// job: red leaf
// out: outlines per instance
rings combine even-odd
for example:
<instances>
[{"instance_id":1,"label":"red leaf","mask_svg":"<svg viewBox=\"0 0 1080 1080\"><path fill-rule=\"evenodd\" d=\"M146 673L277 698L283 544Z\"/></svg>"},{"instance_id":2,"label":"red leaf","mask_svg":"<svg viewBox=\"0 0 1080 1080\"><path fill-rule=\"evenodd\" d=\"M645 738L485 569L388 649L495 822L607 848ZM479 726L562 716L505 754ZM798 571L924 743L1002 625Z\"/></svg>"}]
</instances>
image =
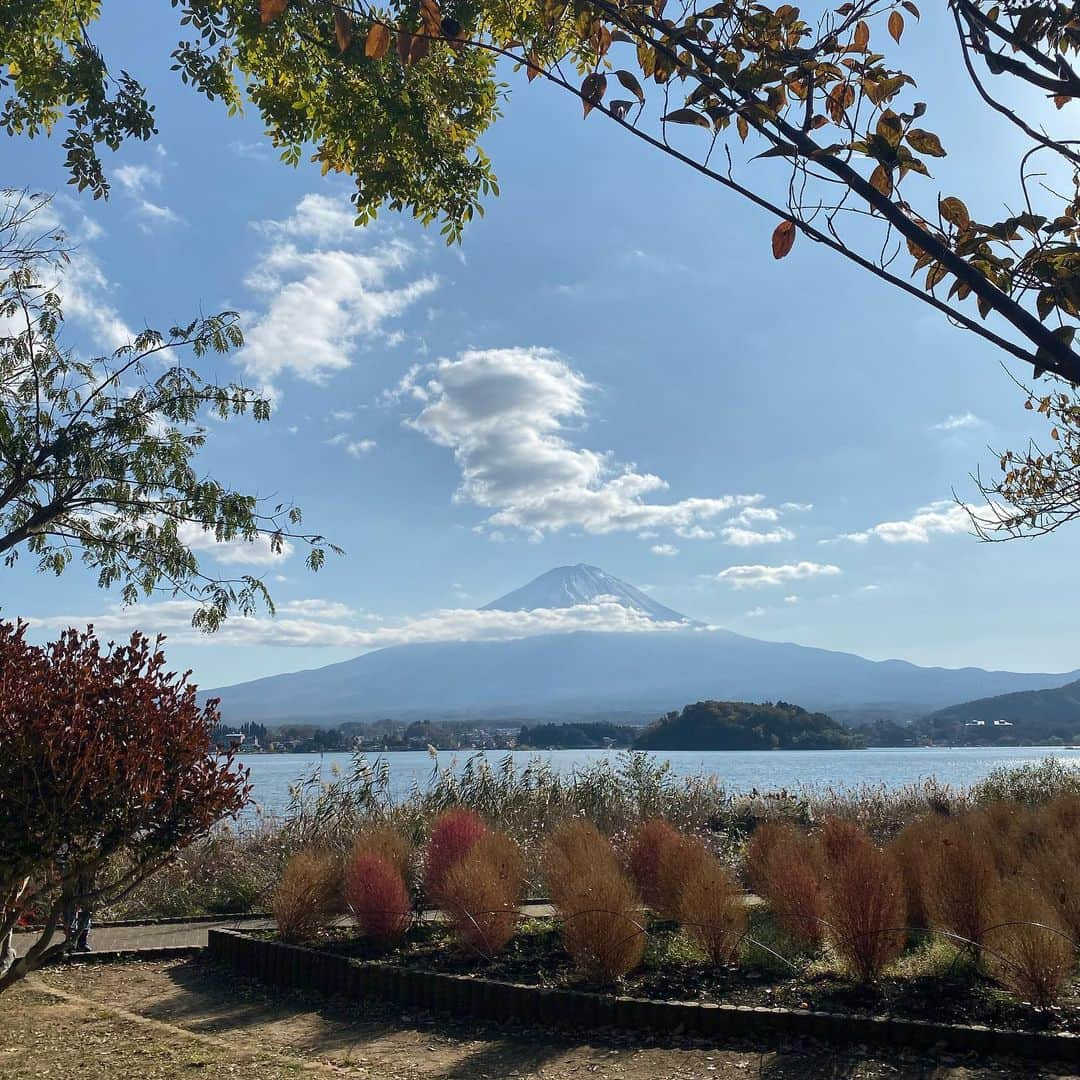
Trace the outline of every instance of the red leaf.
<instances>
[{"instance_id":1,"label":"red leaf","mask_svg":"<svg viewBox=\"0 0 1080 1080\"><path fill-rule=\"evenodd\" d=\"M796 235L796 227L792 221L783 221L774 230L771 243L773 257L778 260L784 258L792 249Z\"/></svg>"}]
</instances>

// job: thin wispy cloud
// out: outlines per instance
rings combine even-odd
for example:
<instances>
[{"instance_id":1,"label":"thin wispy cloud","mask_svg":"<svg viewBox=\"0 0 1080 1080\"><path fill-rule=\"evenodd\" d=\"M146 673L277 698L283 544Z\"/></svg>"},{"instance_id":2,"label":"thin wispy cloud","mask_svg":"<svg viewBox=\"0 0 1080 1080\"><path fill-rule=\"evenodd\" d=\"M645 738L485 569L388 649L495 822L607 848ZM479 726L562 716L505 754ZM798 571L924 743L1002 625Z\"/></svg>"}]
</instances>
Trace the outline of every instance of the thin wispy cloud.
<instances>
[{"instance_id":1,"label":"thin wispy cloud","mask_svg":"<svg viewBox=\"0 0 1080 1080\"><path fill-rule=\"evenodd\" d=\"M948 432L974 428L982 426L984 421L969 411L961 414L947 416L945 419L933 425L933 430Z\"/></svg>"},{"instance_id":2,"label":"thin wispy cloud","mask_svg":"<svg viewBox=\"0 0 1080 1080\"><path fill-rule=\"evenodd\" d=\"M679 552L679 548L671 544L654 544L650 549L653 554L666 557L675 557Z\"/></svg>"}]
</instances>

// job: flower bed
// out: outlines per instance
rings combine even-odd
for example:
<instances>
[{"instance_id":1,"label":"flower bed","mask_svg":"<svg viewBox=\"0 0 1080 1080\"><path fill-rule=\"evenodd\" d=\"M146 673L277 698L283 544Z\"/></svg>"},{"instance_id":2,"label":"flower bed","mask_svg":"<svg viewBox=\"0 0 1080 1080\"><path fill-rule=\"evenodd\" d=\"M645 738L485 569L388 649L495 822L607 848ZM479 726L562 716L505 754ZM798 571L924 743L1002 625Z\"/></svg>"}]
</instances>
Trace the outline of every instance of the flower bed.
<instances>
[{"instance_id":1,"label":"flower bed","mask_svg":"<svg viewBox=\"0 0 1080 1080\"><path fill-rule=\"evenodd\" d=\"M711 1038L815 1037L831 1041L941 1048L984 1054L1009 1054L1033 1058L1075 1060L1080 1051L1080 1038L1058 1023L1055 1030L1024 1030L1003 1025L1017 1022L1020 1014L1003 1012L991 1024L947 1023L915 1018L890 997L889 984L846 1004L823 983L824 994L793 1007L782 980L748 979L746 972L715 974L707 981L691 971L699 992L688 1001L685 988L650 980L648 963L638 981L625 983L624 992L598 992L567 980L568 973L540 928L517 936L526 945L507 951L501 967L464 969L464 960L439 945L438 930L419 928L395 950L378 959L362 958L363 947L348 938L330 937L318 947L289 945L269 937L235 930L211 930L209 937L210 956L242 973L273 984L361 998L372 997L421 1008L496 1021L514 1020L570 1029L614 1027L668 1034L691 1034ZM944 1002L933 997L944 989L939 983L920 1006L909 994L904 1000L918 1012L932 1005L939 1016ZM1075 1022L1077 1008L1070 1006L1058 1010ZM447 956L440 971L438 957Z\"/></svg>"}]
</instances>

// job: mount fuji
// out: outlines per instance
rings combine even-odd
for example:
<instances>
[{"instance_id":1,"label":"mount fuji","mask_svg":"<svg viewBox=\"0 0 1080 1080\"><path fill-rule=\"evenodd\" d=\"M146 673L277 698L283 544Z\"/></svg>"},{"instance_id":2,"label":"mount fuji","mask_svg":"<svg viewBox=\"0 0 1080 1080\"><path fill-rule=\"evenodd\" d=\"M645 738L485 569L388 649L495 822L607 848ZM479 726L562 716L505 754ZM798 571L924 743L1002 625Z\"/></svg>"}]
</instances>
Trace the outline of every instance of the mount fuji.
<instances>
[{"instance_id":1,"label":"mount fuji","mask_svg":"<svg viewBox=\"0 0 1080 1080\"><path fill-rule=\"evenodd\" d=\"M554 569L482 608L489 611L524 612L615 602L637 615L635 632L579 630L492 641L451 641L394 645L321 668L273 676L210 691L205 696L219 697L225 722L308 723L324 726L381 718L420 719L616 718L627 722L644 721L698 699L793 701L812 710L831 711L855 718L883 713L914 716L975 698L1061 686L1080 678L1080 671L1058 674L1029 674L968 668L921 667L902 660L872 661L853 654L752 638L702 624L658 603L638 589L596 567L580 564ZM657 623L657 630L640 629L641 618Z\"/></svg>"}]
</instances>

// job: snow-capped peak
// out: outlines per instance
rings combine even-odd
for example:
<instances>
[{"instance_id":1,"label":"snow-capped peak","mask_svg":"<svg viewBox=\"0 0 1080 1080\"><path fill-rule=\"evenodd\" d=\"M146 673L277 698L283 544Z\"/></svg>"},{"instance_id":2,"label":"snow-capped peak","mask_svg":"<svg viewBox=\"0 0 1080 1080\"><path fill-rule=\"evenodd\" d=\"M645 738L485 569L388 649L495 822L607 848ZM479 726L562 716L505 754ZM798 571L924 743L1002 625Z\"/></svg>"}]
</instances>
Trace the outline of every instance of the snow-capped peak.
<instances>
[{"instance_id":1,"label":"snow-capped peak","mask_svg":"<svg viewBox=\"0 0 1080 1080\"><path fill-rule=\"evenodd\" d=\"M642 613L657 621L693 623L687 617L653 600L640 590L594 566L578 564L555 568L541 575L522 587L484 606L483 610L524 611L543 609L564 608L593 602L602 597L613 597L623 606Z\"/></svg>"}]
</instances>

